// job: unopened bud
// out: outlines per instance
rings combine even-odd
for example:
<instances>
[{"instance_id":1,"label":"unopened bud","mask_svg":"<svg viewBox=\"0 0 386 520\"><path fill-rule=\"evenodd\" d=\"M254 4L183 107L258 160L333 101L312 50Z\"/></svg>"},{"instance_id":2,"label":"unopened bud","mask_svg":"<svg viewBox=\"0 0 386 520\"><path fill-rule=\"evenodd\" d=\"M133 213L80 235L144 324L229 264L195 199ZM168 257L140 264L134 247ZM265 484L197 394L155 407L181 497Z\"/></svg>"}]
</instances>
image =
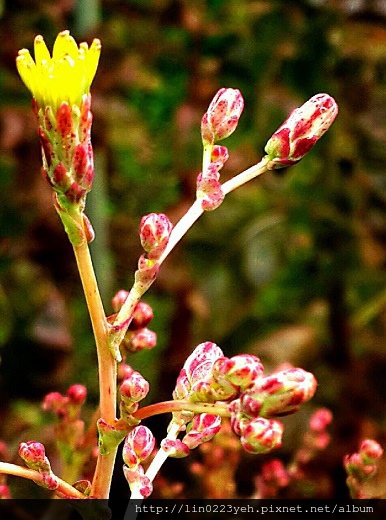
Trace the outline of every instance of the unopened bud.
<instances>
[{"instance_id":1,"label":"unopened bud","mask_svg":"<svg viewBox=\"0 0 386 520\"><path fill-rule=\"evenodd\" d=\"M135 330L137 329L141 329L147 326L152 320L154 316L152 308L150 305L144 302L139 302L136 306L133 313L132 320L130 324L130 328Z\"/></svg>"},{"instance_id":2,"label":"unopened bud","mask_svg":"<svg viewBox=\"0 0 386 520\"><path fill-rule=\"evenodd\" d=\"M129 377L123 381L120 387L120 394L123 400L133 402L138 402L145 398L149 391L149 384L147 380L137 371L133 371Z\"/></svg>"},{"instance_id":3,"label":"unopened bud","mask_svg":"<svg viewBox=\"0 0 386 520\"><path fill-rule=\"evenodd\" d=\"M169 457L176 458L183 458L189 455L190 451L189 446L179 439L170 439L166 438L162 440L161 445L162 450L166 452Z\"/></svg>"},{"instance_id":4,"label":"unopened bud","mask_svg":"<svg viewBox=\"0 0 386 520\"><path fill-rule=\"evenodd\" d=\"M155 347L157 342L157 334L153 331L145 327L144 327L134 333L130 340L129 345L127 345L129 352L138 352L144 350L149 350Z\"/></svg>"},{"instance_id":5,"label":"unopened bud","mask_svg":"<svg viewBox=\"0 0 386 520\"><path fill-rule=\"evenodd\" d=\"M70 387L67 391L67 395L69 398L71 403L74 404L81 405L85 402L87 394L87 390L85 386L80 384L75 384Z\"/></svg>"},{"instance_id":6,"label":"unopened bud","mask_svg":"<svg viewBox=\"0 0 386 520\"><path fill-rule=\"evenodd\" d=\"M370 460L368 461L373 461L382 457L383 453L383 450L379 443L371 439L367 439L361 442L359 452L365 461Z\"/></svg>"},{"instance_id":7,"label":"unopened bud","mask_svg":"<svg viewBox=\"0 0 386 520\"><path fill-rule=\"evenodd\" d=\"M194 449L201 444L210 440L221 430L221 417L216 415L203 413L195 416L188 427L188 432L182 440L190 449Z\"/></svg>"},{"instance_id":8,"label":"unopened bud","mask_svg":"<svg viewBox=\"0 0 386 520\"><path fill-rule=\"evenodd\" d=\"M204 144L213 144L231 135L235 130L244 107L244 100L239 90L230 88L221 88L214 97L202 119L201 124L201 131L202 139Z\"/></svg>"},{"instance_id":9,"label":"unopened bud","mask_svg":"<svg viewBox=\"0 0 386 520\"><path fill-rule=\"evenodd\" d=\"M137 426L126 436L122 452L122 456L125 463L129 468L136 468L140 463L148 458L154 450L155 444L155 439L150 429L142 425Z\"/></svg>"},{"instance_id":10,"label":"unopened bud","mask_svg":"<svg viewBox=\"0 0 386 520\"><path fill-rule=\"evenodd\" d=\"M269 158L268 169L277 169L293 165L304 157L330 127L334 121L338 113L338 106L334 99L327 94L317 94L310 99L300 107L293 110L285 122L279 127L266 144L265 150Z\"/></svg>"},{"instance_id":11,"label":"unopened bud","mask_svg":"<svg viewBox=\"0 0 386 520\"><path fill-rule=\"evenodd\" d=\"M111 301L113 310L115 313L119 312L119 311L125 302L129 294L129 292L125 290L121 289L114 296Z\"/></svg>"},{"instance_id":12,"label":"unopened bud","mask_svg":"<svg viewBox=\"0 0 386 520\"><path fill-rule=\"evenodd\" d=\"M265 417L269 417L285 415L293 413L299 409L299 407L313 397L317 387L317 382L313 374L300 368L290 368L271 374L270 376L258 378L252 386L245 391L241 398L241 405L244 412L249 415L254 416L259 415Z\"/></svg>"},{"instance_id":13,"label":"unopened bud","mask_svg":"<svg viewBox=\"0 0 386 520\"><path fill-rule=\"evenodd\" d=\"M151 213L142 217L139 228L140 238L142 246L149 256L149 258L154 259L158 258L162 253L166 247L171 232L173 227L168 217L164 214Z\"/></svg>"},{"instance_id":14,"label":"unopened bud","mask_svg":"<svg viewBox=\"0 0 386 520\"><path fill-rule=\"evenodd\" d=\"M283 424L279 421L266 419L261 417L246 421L241 424L241 436L240 440L243 447L248 452L256 454L261 454L268 453L274 449L281 447L284 428Z\"/></svg>"},{"instance_id":15,"label":"unopened bud","mask_svg":"<svg viewBox=\"0 0 386 520\"><path fill-rule=\"evenodd\" d=\"M213 374L216 380L220 380L224 378L233 384L238 386L243 390L249 387L258 377L262 376L264 369L263 365L258 357L250 354L240 354L242 355L237 355L230 358L223 357L216 360L213 366Z\"/></svg>"}]
</instances>

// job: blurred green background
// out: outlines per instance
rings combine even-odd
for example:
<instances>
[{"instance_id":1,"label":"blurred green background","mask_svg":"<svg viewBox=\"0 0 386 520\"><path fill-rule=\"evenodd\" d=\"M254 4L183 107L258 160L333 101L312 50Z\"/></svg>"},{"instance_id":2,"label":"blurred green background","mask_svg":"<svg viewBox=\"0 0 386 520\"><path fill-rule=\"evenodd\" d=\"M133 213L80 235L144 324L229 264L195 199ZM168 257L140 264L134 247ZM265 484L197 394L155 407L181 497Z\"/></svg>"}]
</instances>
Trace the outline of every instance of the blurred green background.
<instances>
[{"instance_id":1,"label":"blurred green background","mask_svg":"<svg viewBox=\"0 0 386 520\"><path fill-rule=\"evenodd\" d=\"M217 89L224 86L241 89L246 106L237 131L225 142L231 156L221 175L225 180L260 160L266 140L291 110L316 93L327 92L337 99L341 113L331 129L306 158L291 169L270 173L229 195L218 210L204 215L165 262L158 279L144 299L153 306L155 317L150 326L159 335L156 349L138 354L127 360L151 382L149 401L169 399L183 361L200 341L215 341L227 355L249 351L260 356L269 371L285 361L314 372L320 385L310 407L326 406L334 412L333 441L317 470L331 483L328 494L345 493L341 462L343 454L356 449L360 438L371 435L382 443L386 440L385 241L386 105L386 3L381 1L321 0L20 0L0 0L0 358L0 435L16 453L18 442L38 437L44 422L38 407L44 394L54 390L64 392L74 382L87 384L91 406L98 401L95 347L72 252L52 204L50 189L40 174L40 154L29 94L16 73L15 58L20 47L31 48L36 34L42 34L50 48L58 32L67 28L80 41L100 37L103 46L99 70L92 86L94 120L93 135L97 177L86 208L97 234L91 250L107 313L111 313L111 296L121 288L129 289L141 250L137 231L140 217L149 212L166 212L175 224L194 200L195 182L201 163L200 120ZM280 456L287 457L300 441L308 408L289 424ZM258 463L247 459L250 475L257 471ZM184 461L175 461L173 468L184 468Z\"/></svg>"}]
</instances>

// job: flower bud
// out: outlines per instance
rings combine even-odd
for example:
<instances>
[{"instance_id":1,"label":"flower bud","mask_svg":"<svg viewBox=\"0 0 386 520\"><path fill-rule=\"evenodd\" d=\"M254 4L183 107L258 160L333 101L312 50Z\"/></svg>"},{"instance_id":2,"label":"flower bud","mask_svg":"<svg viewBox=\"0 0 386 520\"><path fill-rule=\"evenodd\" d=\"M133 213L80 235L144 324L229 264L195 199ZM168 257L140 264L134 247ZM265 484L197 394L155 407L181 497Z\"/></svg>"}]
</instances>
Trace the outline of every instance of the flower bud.
<instances>
[{"instance_id":1,"label":"flower bud","mask_svg":"<svg viewBox=\"0 0 386 520\"><path fill-rule=\"evenodd\" d=\"M330 127L334 121L338 113L338 106L334 99L327 94L317 94L310 99L300 107L293 110L285 122L279 127L266 144L265 151L269 157L268 169L277 169L293 165L304 157Z\"/></svg>"},{"instance_id":2,"label":"flower bud","mask_svg":"<svg viewBox=\"0 0 386 520\"><path fill-rule=\"evenodd\" d=\"M141 243L143 248L148 254L149 258L156 259L160 256L166 247L171 232L173 227L168 217L164 214L150 213L150 214L143 216L140 222L139 230Z\"/></svg>"},{"instance_id":3,"label":"flower bud","mask_svg":"<svg viewBox=\"0 0 386 520\"><path fill-rule=\"evenodd\" d=\"M144 350L150 350L156 346L157 338L157 334L153 331L145 327L134 333L130 340L129 345L127 345L129 351L135 353L133 352L138 352Z\"/></svg>"},{"instance_id":4,"label":"flower bud","mask_svg":"<svg viewBox=\"0 0 386 520\"><path fill-rule=\"evenodd\" d=\"M216 360L213 366L213 377L218 380L225 379L233 384L239 386L243 391L247 388L259 377L263 374L264 368L259 358L256 356L249 354L240 354L242 355L237 355L230 358L223 357Z\"/></svg>"},{"instance_id":5,"label":"flower bud","mask_svg":"<svg viewBox=\"0 0 386 520\"><path fill-rule=\"evenodd\" d=\"M201 124L201 130L202 140L204 144L213 144L231 135L235 130L244 107L244 100L239 90L230 88L221 88L214 97L202 119Z\"/></svg>"},{"instance_id":6,"label":"flower bud","mask_svg":"<svg viewBox=\"0 0 386 520\"><path fill-rule=\"evenodd\" d=\"M155 444L155 439L150 429L143 425L139 425L132 430L125 438L122 455L124 461L127 466L132 469L136 468L140 463L148 458L154 450Z\"/></svg>"},{"instance_id":7,"label":"flower bud","mask_svg":"<svg viewBox=\"0 0 386 520\"><path fill-rule=\"evenodd\" d=\"M333 418L332 414L330 410L326 408L321 408L314 413L310 419L309 424L311 430L315 432L323 432L331 423Z\"/></svg>"},{"instance_id":8,"label":"flower bud","mask_svg":"<svg viewBox=\"0 0 386 520\"><path fill-rule=\"evenodd\" d=\"M317 387L317 382L313 374L300 368L290 368L271 374L270 376L258 378L255 382L252 387L248 388L241 397L241 406L244 413L253 416L259 415L265 417L279 416L293 413L299 409L301 405L313 397Z\"/></svg>"},{"instance_id":9,"label":"flower bud","mask_svg":"<svg viewBox=\"0 0 386 520\"><path fill-rule=\"evenodd\" d=\"M221 430L221 417L213 414L202 413L195 416L188 427L188 432L181 441L191 449L195 448L201 444L210 440Z\"/></svg>"},{"instance_id":10,"label":"flower bud","mask_svg":"<svg viewBox=\"0 0 386 520\"><path fill-rule=\"evenodd\" d=\"M284 428L283 424L278 421L266 419L262 417L259 417L251 420L242 422L241 427L241 436L240 440L243 447L248 452L256 454L261 454L268 453L274 449L281 447Z\"/></svg>"},{"instance_id":11,"label":"flower bud","mask_svg":"<svg viewBox=\"0 0 386 520\"><path fill-rule=\"evenodd\" d=\"M189 447L184 442L179 439L170 439L166 438L161 441L161 446L162 450L168 454L168 457L177 458L183 458L189 455L190 451Z\"/></svg>"},{"instance_id":12,"label":"flower bud","mask_svg":"<svg viewBox=\"0 0 386 520\"><path fill-rule=\"evenodd\" d=\"M81 405L85 402L87 394L87 390L85 386L80 384L75 384L70 387L67 391L67 395L69 398L71 403L74 404Z\"/></svg>"},{"instance_id":13,"label":"flower bud","mask_svg":"<svg viewBox=\"0 0 386 520\"><path fill-rule=\"evenodd\" d=\"M149 391L149 384L147 380L137 371L133 371L129 377L123 381L120 387L120 392L121 398L125 401L138 402L145 398Z\"/></svg>"},{"instance_id":14,"label":"flower bud","mask_svg":"<svg viewBox=\"0 0 386 520\"><path fill-rule=\"evenodd\" d=\"M383 453L383 450L379 443L371 439L367 439L363 441L360 446L359 452L365 462L369 461L373 461L382 457Z\"/></svg>"},{"instance_id":15,"label":"flower bud","mask_svg":"<svg viewBox=\"0 0 386 520\"><path fill-rule=\"evenodd\" d=\"M119 312L119 311L125 302L129 294L129 292L125 290L121 289L114 296L111 301L113 310L115 313Z\"/></svg>"},{"instance_id":16,"label":"flower bud","mask_svg":"<svg viewBox=\"0 0 386 520\"><path fill-rule=\"evenodd\" d=\"M40 468L44 466L49 462L45 455L45 450L44 445L39 442L33 441L29 441L20 443L19 448L19 455L26 463L28 467L32 469L36 469Z\"/></svg>"},{"instance_id":17,"label":"flower bud","mask_svg":"<svg viewBox=\"0 0 386 520\"><path fill-rule=\"evenodd\" d=\"M147 326L152 320L154 316L152 308L149 304L141 301L136 306L133 313L132 320L130 325L130 329L141 329Z\"/></svg>"}]
</instances>

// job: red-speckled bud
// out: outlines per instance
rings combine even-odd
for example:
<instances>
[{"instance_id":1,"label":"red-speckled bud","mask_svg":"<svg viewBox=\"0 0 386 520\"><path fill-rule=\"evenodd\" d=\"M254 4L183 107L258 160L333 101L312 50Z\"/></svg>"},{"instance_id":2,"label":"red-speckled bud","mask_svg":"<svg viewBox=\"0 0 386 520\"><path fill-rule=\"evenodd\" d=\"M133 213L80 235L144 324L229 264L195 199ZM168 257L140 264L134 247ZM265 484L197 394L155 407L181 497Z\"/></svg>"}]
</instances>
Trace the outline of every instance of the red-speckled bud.
<instances>
[{"instance_id":1,"label":"red-speckled bud","mask_svg":"<svg viewBox=\"0 0 386 520\"><path fill-rule=\"evenodd\" d=\"M146 349L147 350L154 348L156 345L157 340L157 336L155 332L145 327L134 333L130 340L130 342L127 346L127 349L131 352L138 352Z\"/></svg>"},{"instance_id":2,"label":"red-speckled bud","mask_svg":"<svg viewBox=\"0 0 386 520\"><path fill-rule=\"evenodd\" d=\"M279 421L266 419L261 417L246 421L241 422L241 436L240 440L243 447L248 452L256 454L261 454L268 453L274 449L281 447L284 428L283 424Z\"/></svg>"},{"instance_id":3,"label":"red-speckled bud","mask_svg":"<svg viewBox=\"0 0 386 520\"><path fill-rule=\"evenodd\" d=\"M371 439L367 439L361 442L359 451L364 460L366 461L368 460L373 461L382 457L383 453L383 450L379 443Z\"/></svg>"},{"instance_id":4,"label":"red-speckled bud","mask_svg":"<svg viewBox=\"0 0 386 520\"><path fill-rule=\"evenodd\" d=\"M269 417L285 415L292 413L298 410L301 405L313 397L317 387L317 382L313 374L300 368L291 368L270 374L270 376L258 378L253 385L244 392L241 397L241 408L247 415Z\"/></svg>"},{"instance_id":5,"label":"red-speckled bud","mask_svg":"<svg viewBox=\"0 0 386 520\"><path fill-rule=\"evenodd\" d=\"M262 376L264 369L263 365L258 357L250 354L240 354L242 355L237 355L230 358L223 357L216 360L213 366L213 375L215 379L220 380L225 379L244 390L250 386L258 377Z\"/></svg>"},{"instance_id":6,"label":"red-speckled bud","mask_svg":"<svg viewBox=\"0 0 386 520\"><path fill-rule=\"evenodd\" d=\"M189 455L190 451L189 447L184 442L179 439L172 439L164 438L161 443L161 448L166 452L167 452L169 457L176 458L183 458Z\"/></svg>"},{"instance_id":7,"label":"red-speckled bud","mask_svg":"<svg viewBox=\"0 0 386 520\"><path fill-rule=\"evenodd\" d=\"M120 394L123 400L127 400L131 402L138 402L145 398L149 391L149 384L147 380L137 371L133 371L129 377L123 381L120 387Z\"/></svg>"},{"instance_id":8,"label":"red-speckled bud","mask_svg":"<svg viewBox=\"0 0 386 520\"><path fill-rule=\"evenodd\" d=\"M43 410L52 412L59 415L65 412L62 406L66 404L66 398L61 394L57 392L49 392L44 398L42 406Z\"/></svg>"},{"instance_id":9,"label":"red-speckled bud","mask_svg":"<svg viewBox=\"0 0 386 520\"><path fill-rule=\"evenodd\" d=\"M213 144L231 135L235 130L244 107L244 100L239 90L230 88L221 88L214 97L202 119L201 124L201 131L202 139L204 144Z\"/></svg>"},{"instance_id":10,"label":"red-speckled bud","mask_svg":"<svg viewBox=\"0 0 386 520\"><path fill-rule=\"evenodd\" d=\"M132 320L130 326L131 329L138 329L145 328L152 320L154 316L152 308L149 304L141 301L136 306L134 310Z\"/></svg>"},{"instance_id":11,"label":"red-speckled bud","mask_svg":"<svg viewBox=\"0 0 386 520\"><path fill-rule=\"evenodd\" d=\"M203 413L195 416L188 427L188 432L182 440L190 449L194 449L201 444L210 440L221 430L221 417L216 415Z\"/></svg>"},{"instance_id":12,"label":"red-speckled bud","mask_svg":"<svg viewBox=\"0 0 386 520\"><path fill-rule=\"evenodd\" d=\"M291 166L303 158L330 127L334 121L338 113L338 106L334 99L327 94L317 94L300 107L295 109L289 116L287 120L279 127L266 144L265 150L269 158L268 169L276 169Z\"/></svg>"},{"instance_id":13,"label":"red-speckled bud","mask_svg":"<svg viewBox=\"0 0 386 520\"><path fill-rule=\"evenodd\" d=\"M329 409L325 408L321 408L314 413L310 419L309 424L311 430L315 432L323 432L331 423L333 419L332 413Z\"/></svg>"},{"instance_id":14,"label":"red-speckled bud","mask_svg":"<svg viewBox=\"0 0 386 520\"><path fill-rule=\"evenodd\" d=\"M81 405L85 402L87 395L87 390L85 386L80 384L75 384L70 387L67 391L67 395L69 398L71 403L74 404Z\"/></svg>"},{"instance_id":15,"label":"red-speckled bud","mask_svg":"<svg viewBox=\"0 0 386 520\"><path fill-rule=\"evenodd\" d=\"M139 425L132 430L125 438L122 455L124 461L127 466L132 469L136 468L139 464L150 456L155 446L155 439L150 429L143 425Z\"/></svg>"},{"instance_id":16,"label":"red-speckled bud","mask_svg":"<svg viewBox=\"0 0 386 520\"><path fill-rule=\"evenodd\" d=\"M145 475L143 467L140 464L136 469L132 469L124 465L123 468L124 475L129 485L130 489L132 493L137 492L144 498L146 498L152 494L153 488L152 483L149 478Z\"/></svg>"},{"instance_id":17,"label":"red-speckled bud","mask_svg":"<svg viewBox=\"0 0 386 520\"><path fill-rule=\"evenodd\" d=\"M19 455L26 463L29 467L34 469L39 466L40 466L46 462L45 451L44 445L39 442L33 441L27 441L29 442L24 442L19 445Z\"/></svg>"},{"instance_id":18,"label":"red-speckled bud","mask_svg":"<svg viewBox=\"0 0 386 520\"><path fill-rule=\"evenodd\" d=\"M140 222L139 230L141 243L143 248L147 252L150 259L158 259L166 247L171 232L173 227L168 217L164 214L150 213L150 214L143 216Z\"/></svg>"}]
</instances>

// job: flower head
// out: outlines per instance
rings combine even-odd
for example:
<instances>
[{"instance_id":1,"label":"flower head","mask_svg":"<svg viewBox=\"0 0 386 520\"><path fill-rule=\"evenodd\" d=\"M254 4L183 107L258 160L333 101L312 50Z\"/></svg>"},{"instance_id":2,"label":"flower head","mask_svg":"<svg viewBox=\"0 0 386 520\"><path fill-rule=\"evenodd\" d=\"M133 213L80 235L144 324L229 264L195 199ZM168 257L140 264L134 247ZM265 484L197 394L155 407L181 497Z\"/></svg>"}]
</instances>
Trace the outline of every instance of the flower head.
<instances>
[{"instance_id":1,"label":"flower head","mask_svg":"<svg viewBox=\"0 0 386 520\"><path fill-rule=\"evenodd\" d=\"M236 128L244 107L244 100L239 90L231 88L221 88L215 95L201 121L201 129L202 139L204 144L213 144L231 135Z\"/></svg>"},{"instance_id":2,"label":"flower head","mask_svg":"<svg viewBox=\"0 0 386 520\"><path fill-rule=\"evenodd\" d=\"M80 105L83 95L88 95L98 65L101 48L100 39L94 39L90 47L84 41L78 45L67 29L59 33L55 41L51 56L42 35L36 36L34 43L34 60L27 49L20 50L16 60L17 68L22 80L30 91L39 108L50 106L55 113L64 101L70 105Z\"/></svg>"}]
</instances>

